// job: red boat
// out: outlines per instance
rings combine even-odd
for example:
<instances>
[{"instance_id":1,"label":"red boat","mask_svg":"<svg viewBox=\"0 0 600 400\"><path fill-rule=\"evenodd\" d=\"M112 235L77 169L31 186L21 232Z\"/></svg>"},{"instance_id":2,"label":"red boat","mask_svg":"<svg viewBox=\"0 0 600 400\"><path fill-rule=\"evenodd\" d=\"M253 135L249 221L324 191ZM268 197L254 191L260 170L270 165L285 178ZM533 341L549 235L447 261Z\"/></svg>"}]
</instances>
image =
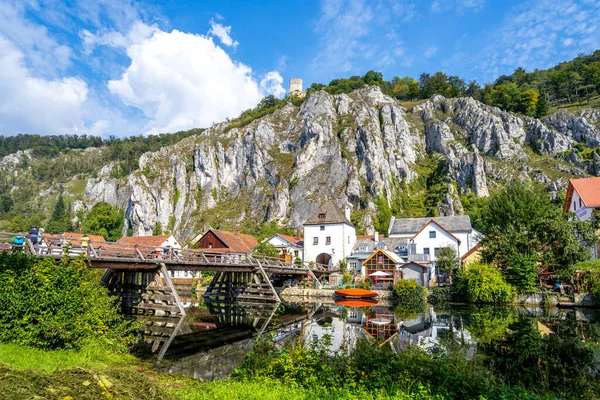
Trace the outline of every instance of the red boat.
<instances>
[{"instance_id":1,"label":"red boat","mask_svg":"<svg viewBox=\"0 0 600 400\"><path fill-rule=\"evenodd\" d=\"M340 299L335 301L336 304L341 305L347 307L355 307L359 308L364 307L369 307L378 304L378 301L375 299Z\"/></svg>"},{"instance_id":2,"label":"red boat","mask_svg":"<svg viewBox=\"0 0 600 400\"><path fill-rule=\"evenodd\" d=\"M340 289L335 291L335 295L339 297L354 299L374 298L378 296L376 292L364 289L356 288L350 288L348 289Z\"/></svg>"}]
</instances>

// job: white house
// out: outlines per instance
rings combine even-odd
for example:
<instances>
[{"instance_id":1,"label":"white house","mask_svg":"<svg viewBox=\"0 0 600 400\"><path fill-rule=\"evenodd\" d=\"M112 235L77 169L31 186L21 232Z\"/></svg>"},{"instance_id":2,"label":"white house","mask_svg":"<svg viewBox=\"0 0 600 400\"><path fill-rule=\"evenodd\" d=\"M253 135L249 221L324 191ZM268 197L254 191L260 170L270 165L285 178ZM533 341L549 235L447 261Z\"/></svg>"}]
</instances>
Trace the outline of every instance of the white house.
<instances>
[{"instance_id":1,"label":"white house","mask_svg":"<svg viewBox=\"0 0 600 400\"><path fill-rule=\"evenodd\" d=\"M142 252L145 253L150 251L154 248L163 248L182 249L181 245L173 235L155 235L153 236L133 236L123 237L117 240L116 244L136 245L140 246ZM194 278L197 272L187 271L171 271L171 276L175 278Z\"/></svg>"},{"instance_id":2,"label":"white house","mask_svg":"<svg viewBox=\"0 0 600 400\"><path fill-rule=\"evenodd\" d=\"M405 239L407 244L408 252L407 261L430 262L434 262L440 248L451 246L457 250L457 254L459 258L466 253L479 242L481 234L472 228L469 215L462 215L460 216L438 217L410 218L397 218L392 217L388 233L389 238Z\"/></svg>"},{"instance_id":3,"label":"white house","mask_svg":"<svg viewBox=\"0 0 600 400\"><path fill-rule=\"evenodd\" d=\"M278 233L264 240L276 247L279 251L282 260L286 262L294 262L298 257L301 261L303 258L303 242L302 238Z\"/></svg>"},{"instance_id":4,"label":"white house","mask_svg":"<svg viewBox=\"0 0 600 400\"><path fill-rule=\"evenodd\" d=\"M334 201L328 200L304 223L304 262L314 262L326 265L337 265L342 260L351 255L356 239L356 235L355 228L350 221L351 205L346 203L343 211L336 205Z\"/></svg>"},{"instance_id":5,"label":"white house","mask_svg":"<svg viewBox=\"0 0 600 400\"><path fill-rule=\"evenodd\" d=\"M563 213L574 212L577 219L584 221L589 221L592 217L595 209L600 209L600 177L591 177L587 178L570 179L563 208ZM595 258L598 258L600 254L600 243L597 242L595 246L591 246L590 250Z\"/></svg>"},{"instance_id":6,"label":"white house","mask_svg":"<svg viewBox=\"0 0 600 400\"><path fill-rule=\"evenodd\" d=\"M575 213L578 220L590 220L594 210L600 208L600 177L589 177L591 178L570 179L564 204L563 211L566 213L570 211Z\"/></svg>"}]
</instances>

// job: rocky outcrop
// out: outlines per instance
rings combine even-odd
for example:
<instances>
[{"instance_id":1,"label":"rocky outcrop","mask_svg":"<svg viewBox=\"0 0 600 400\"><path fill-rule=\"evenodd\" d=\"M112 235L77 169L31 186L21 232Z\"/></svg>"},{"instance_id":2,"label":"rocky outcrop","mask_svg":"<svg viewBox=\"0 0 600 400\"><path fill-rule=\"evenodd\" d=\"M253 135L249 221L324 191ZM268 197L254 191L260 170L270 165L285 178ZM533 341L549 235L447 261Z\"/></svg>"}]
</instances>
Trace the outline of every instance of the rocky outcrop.
<instances>
[{"instance_id":1,"label":"rocky outcrop","mask_svg":"<svg viewBox=\"0 0 600 400\"><path fill-rule=\"evenodd\" d=\"M401 188L419 177L419 163L430 155L439 154L443 161L447 193L436 209L438 213L449 215L463 213L459 195L489 196L489 188L511 179L532 180L548 186L549 190L563 187L569 174L600 173L600 156L594 155L593 161L585 161L573 149L577 141L593 147L600 144L598 129L600 113L593 110L583 111L575 115L560 111L542 121L509 113L483 104L471 98L448 99L437 95L408 111L391 97L384 95L378 87L367 87L349 94L331 95L322 90L310 93L300 107L288 105L243 127L235 127L222 123L157 152L144 154L140 159L139 169L125 178L113 178L112 165L103 166L95 177L88 180L84 196L87 207L99 201L105 201L124 209L129 228L137 235L151 234L157 224L185 239L217 220L239 225L249 219L255 221L275 221L298 228L326 198L351 202L360 213L360 223L365 232L372 232L376 196L384 196L391 203ZM517 168L529 162L532 152L543 156L558 157L555 169L565 175L558 180L536 168L526 170Z\"/></svg>"}]
</instances>

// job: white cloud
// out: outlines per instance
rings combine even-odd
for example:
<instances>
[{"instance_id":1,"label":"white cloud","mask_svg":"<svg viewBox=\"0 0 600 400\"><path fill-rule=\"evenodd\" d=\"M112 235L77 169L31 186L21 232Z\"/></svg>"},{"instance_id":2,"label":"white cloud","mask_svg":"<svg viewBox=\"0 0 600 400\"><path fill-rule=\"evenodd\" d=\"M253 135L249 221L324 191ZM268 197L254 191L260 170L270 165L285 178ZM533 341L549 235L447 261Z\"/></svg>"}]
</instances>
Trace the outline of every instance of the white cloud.
<instances>
[{"instance_id":1,"label":"white cloud","mask_svg":"<svg viewBox=\"0 0 600 400\"><path fill-rule=\"evenodd\" d=\"M278 71L270 71L261 79L260 84L261 91L266 94L273 95L280 98L284 96L286 91L283 87L283 79Z\"/></svg>"},{"instance_id":2,"label":"white cloud","mask_svg":"<svg viewBox=\"0 0 600 400\"><path fill-rule=\"evenodd\" d=\"M287 57L288 56L284 55L280 57L277 62L277 69L280 71L284 71L287 67Z\"/></svg>"},{"instance_id":3,"label":"white cloud","mask_svg":"<svg viewBox=\"0 0 600 400\"><path fill-rule=\"evenodd\" d=\"M50 80L33 77L29 69L25 66L24 55L15 45L4 37L0 36L0 95L0 134L10 135L18 133L61 134L82 133L86 130L82 117L82 107L87 98L88 88L85 82L78 78L72 77Z\"/></svg>"},{"instance_id":4,"label":"white cloud","mask_svg":"<svg viewBox=\"0 0 600 400\"><path fill-rule=\"evenodd\" d=\"M505 20L498 30L492 33L493 41L477 56L484 60L479 66L487 80L495 78L503 74L510 73L518 67L522 67L529 70L536 68L547 68L561 61L570 59L581 53L594 51L600 47L600 2L579 2L575 0L564 0L559 2L551 0L538 0L534 2L526 2L514 11L507 15Z\"/></svg>"},{"instance_id":5,"label":"white cloud","mask_svg":"<svg viewBox=\"0 0 600 400\"><path fill-rule=\"evenodd\" d=\"M425 58L430 58L434 56L437 52L439 50L437 46L432 45L427 48L424 54Z\"/></svg>"},{"instance_id":6,"label":"white cloud","mask_svg":"<svg viewBox=\"0 0 600 400\"><path fill-rule=\"evenodd\" d=\"M29 21L24 16L26 3L5 1L0 3L0 34L10 41L25 55L27 62L34 70L40 74L48 76L53 76L59 71L63 71L71 65L72 52L70 48L59 44L52 38L48 34L47 28Z\"/></svg>"},{"instance_id":7,"label":"white cloud","mask_svg":"<svg viewBox=\"0 0 600 400\"><path fill-rule=\"evenodd\" d=\"M253 77L251 68L230 58L228 54L213 42L212 38L173 30L169 33L153 27L153 34L148 37L140 36L125 49L132 62L119 79L108 81L108 89L123 102L127 105L141 109L149 121L144 130L147 133L172 132L197 127L205 127L228 118L235 117L242 111L255 106L265 94L281 95L283 78L275 71L270 72L261 83L262 89Z\"/></svg>"},{"instance_id":8,"label":"white cloud","mask_svg":"<svg viewBox=\"0 0 600 400\"><path fill-rule=\"evenodd\" d=\"M434 12L444 12L453 11L460 15L469 12L477 12L483 9L485 5L485 0L434 0L431 5L431 10Z\"/></svg>"},{"instance_id":9,"label":"white cloud","mask_svg":"<svg viewBox=\"0 0 600 400\"><path fill-rule=\"evenodd\" d=\"M233 47L235 49L239 44L238 42L233 40L230 35L231 30L231 26L224 26L218 23L217 24L212 18L210 21L211 28L208 33L208 35L216 36L220 39L221 43L229 47Z\"/></svg>"}]
</instances>

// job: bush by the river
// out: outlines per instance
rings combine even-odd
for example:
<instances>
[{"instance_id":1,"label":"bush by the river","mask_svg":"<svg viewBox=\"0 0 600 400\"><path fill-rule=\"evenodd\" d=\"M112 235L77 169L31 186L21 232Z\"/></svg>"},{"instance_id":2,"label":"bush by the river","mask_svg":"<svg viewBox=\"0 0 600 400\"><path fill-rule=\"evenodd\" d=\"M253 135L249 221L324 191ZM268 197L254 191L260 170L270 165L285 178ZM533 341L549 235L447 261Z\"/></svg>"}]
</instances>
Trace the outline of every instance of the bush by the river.
<instances>
[{"instance_id":1,"label":"bush by the river","mask_svg":"<svg viewBox=\"0 0 600 400\"><path fill-rule=\"evenodd\" d=\"M460 270L456 287L459 296L463 297L466 301L474 303L491 303L495 304L508 303L515 297L516 291L514 287L506 282L500 271L490 265L481 263L474 263Z\"/></svg>"},{"instance_id":2,"label":"bush by the river","mask_svg":"<svg viewBox=\"0 0 600 400\"><path fill-rule=\"evenodd\" d=\"M399 304L400 305L411 308L419 308L426 303L427 290L412 279L400 279L394 285L394 290L395 296Z\"/></svg>"},{"instance_id":3,"label":"bush by the river","mask_svg":"<svg viewBox=\"0 0 600 400\"><path fill-rule=\"evenodd\" d=\"M0 253L0 302L2 309L0 313L0 341L9 342L46 349L73 348L80 348L91 343L116 350L122 350L132 343L134 326L120 315L118 306L105 288L100 285L101 271L88 268L84 258L55 260L51 259L37 259L21 253Z\"/></svg>"}]
</instances>

